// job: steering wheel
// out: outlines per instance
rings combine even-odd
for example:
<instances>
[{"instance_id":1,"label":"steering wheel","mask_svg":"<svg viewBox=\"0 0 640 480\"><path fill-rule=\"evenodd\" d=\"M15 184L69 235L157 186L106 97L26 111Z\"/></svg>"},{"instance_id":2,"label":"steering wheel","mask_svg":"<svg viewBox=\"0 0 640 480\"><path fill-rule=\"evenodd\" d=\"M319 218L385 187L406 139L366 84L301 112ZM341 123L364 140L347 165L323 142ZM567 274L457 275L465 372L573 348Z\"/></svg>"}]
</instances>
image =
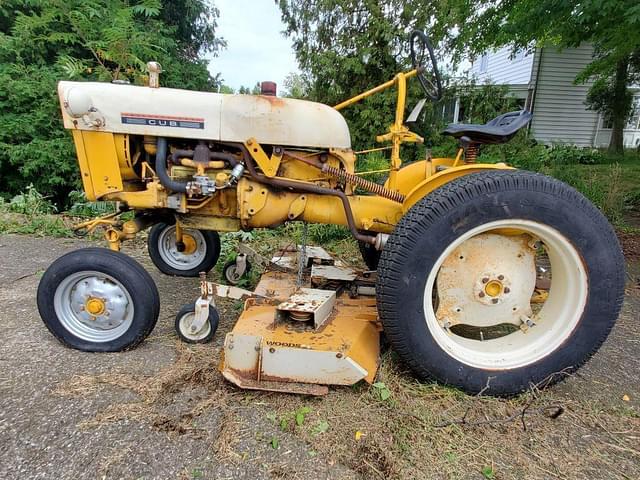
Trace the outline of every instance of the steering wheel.
<instances>
[{"instance_id":1,"label":"steering wheel","mask_svg":"<svg viewBox=\"0 0 640 480\"><path fill-rule=\"evenodd\" d=\"M410 49L413 68L418 69L417 77L427 97L436 103L443 95L442 83L435 56L432 45L427 36L424 32L415 29L410 36ZM426 75L427 69L425 64L425 60L430 60L431 64L432 75ZM428 55L427 59L424 58Z\"/></svg>"}]
</instances>

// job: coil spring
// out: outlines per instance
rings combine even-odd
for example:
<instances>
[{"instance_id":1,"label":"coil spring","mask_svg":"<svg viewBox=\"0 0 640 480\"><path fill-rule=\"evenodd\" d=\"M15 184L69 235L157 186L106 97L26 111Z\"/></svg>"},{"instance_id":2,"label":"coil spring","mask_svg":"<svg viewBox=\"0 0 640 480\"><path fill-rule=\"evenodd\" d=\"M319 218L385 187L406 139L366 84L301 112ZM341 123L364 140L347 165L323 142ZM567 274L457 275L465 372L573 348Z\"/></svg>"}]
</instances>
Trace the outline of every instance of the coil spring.
<instances>
[{"instance_id":1,"label":"coil spring","mask_svg":"<svg viewBox=\"0 0 640 480\"><path fill-rule=\"evenodd\" d=\"M464 160L466 164L471 164L476 163L477 158L479 153L479 144L475 143L471 143L466 147L465 152L465 160Z\"/></svg>"},{"instance_id":2,"label":"coil spring","mask_svg":"<svg viewBox=\"0 0 640 480\"><path fill-rule=\"evenodd\" d=\"M382 186L374 182L369 181L353 174L348 173L343 170L335 168L326 164L322 166L322 171L331 175L339 179L373 193L398 203L403 203L405 198L406 197L399 192L389 190Z\"/></svg>"}]
</instances>

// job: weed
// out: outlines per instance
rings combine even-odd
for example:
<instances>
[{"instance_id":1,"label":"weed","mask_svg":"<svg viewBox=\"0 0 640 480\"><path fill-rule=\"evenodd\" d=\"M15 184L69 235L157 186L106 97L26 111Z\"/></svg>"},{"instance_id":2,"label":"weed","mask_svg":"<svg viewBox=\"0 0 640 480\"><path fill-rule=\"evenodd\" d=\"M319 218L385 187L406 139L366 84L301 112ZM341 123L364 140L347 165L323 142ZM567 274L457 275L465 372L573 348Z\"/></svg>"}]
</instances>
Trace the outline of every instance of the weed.
<instances>
[{"instance_id":1,"label":"weed","mask_svg":"<svg viewBox=\"0 0 640 480\"><path fill-rule=\"evenodd\" d=\"M9 212L27 215L48 214L56 213L56 208L48 199L48 198L39 193L32 185L29 185L25 191L15 196L7 203L2 202L2 208Z\"/></svg>"},{"instance_id":2,"label":"weed","mask_svg":"<svg viewBox=\"0 0 640 480\"><path fill-rule=\"evenodd\" d=\"M69 193L69 199L71 206L66 213L71 216L80 217L92 217L101 216L116 212L116 206L114 202L99 201L95 202L88 201L84 192L76 190Z\"/></svg>"},{"instance_id":3,"label":"weed","mask_svg":"<svg viewBox=\"0 0 640 480\"><path fill-rule=\"evenodd\" d=\"M58 216L41 214L35 215L28 215L5 213L0 213L0 234L28 234L41 236L64 237L71 237L73 234L69 224L65 223L65 218Z\"/></svg>"},{"instance_id":4,"label":"weed","mask_svg":"<svg viewBox=\"0 0 640 480\"><path fill-rule=\"evenodd\" d=\"M312 432L313 435L318 435L327 432L330 426L328 422L325 420L321 420L313 427Z\"/></svg>"},{"instance_id":5,"label":"weed","mask_svg":"<svg viewBox=\"0 0 640 480\"><path fill-rule=\"evenodd\" d=\"M385 383L381 382L377 382L372 385L372 386L377 395L379 399L383 401L387 401L392 396L391 392Z\"/></svg>"},{"instance_id":6,"label":"weed","mask_svg":"<svg viewBox=\"0 0 640 480\"><path fill-rule=\"evenodd\" d=\"M295 421L297 426L302 426L305 420L305 416L311 412L310 408L306 407L302 407L296 411L295 414Z\"/></svg>"},{"instance_id":7,"label":"weed","mask_svg":"<svg viewBox=\"0 0 640 480\"><path fill-rule=\"evenodd\" d=\"M495 472L492 466L486 466L482 468L481 472L484 478L488 480L495 480L496 477Z\"/></svg>"}]
</instances>

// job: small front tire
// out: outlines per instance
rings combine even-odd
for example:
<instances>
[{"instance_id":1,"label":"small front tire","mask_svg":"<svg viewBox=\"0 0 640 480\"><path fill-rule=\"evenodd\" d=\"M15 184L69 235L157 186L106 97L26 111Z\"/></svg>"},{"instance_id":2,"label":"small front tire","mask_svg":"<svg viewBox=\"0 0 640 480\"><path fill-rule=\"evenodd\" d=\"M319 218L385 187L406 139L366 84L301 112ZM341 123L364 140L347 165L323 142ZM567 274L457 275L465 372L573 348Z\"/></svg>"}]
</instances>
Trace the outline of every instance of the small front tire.
<instances>
[{"instance_id":1,"label":"small front tire","mask_svg":"<svg viewBox=\"0 0 640 480\"><path fill-rule=\"evenodd\" d=\"M160 304L158 291L151 277L141 265L131 258L121 253L101 248L86 248L71 252L59 258L47 269L38 286L37 303L42 320L54 336L67 346L83 351L98 352L112 352L130 349L142 342L152 331L158 319Z\"/></svg>"},{"instance_id":2,"label":"small front tire","mask_svg":"<svg viewBox=\"0 0 640 480\"><path fill-rule=\"evenodd\" d=\"M175 323L175 328L179 337L183 342L192 344L209 343L213 338L219 325L219 315L217 309L211 305L209 307L209 315L207 320L199 332L190 332L189 326L195 315L195 303L191 303L183 306L176 316Z\"/></svg>"}]
</instances>

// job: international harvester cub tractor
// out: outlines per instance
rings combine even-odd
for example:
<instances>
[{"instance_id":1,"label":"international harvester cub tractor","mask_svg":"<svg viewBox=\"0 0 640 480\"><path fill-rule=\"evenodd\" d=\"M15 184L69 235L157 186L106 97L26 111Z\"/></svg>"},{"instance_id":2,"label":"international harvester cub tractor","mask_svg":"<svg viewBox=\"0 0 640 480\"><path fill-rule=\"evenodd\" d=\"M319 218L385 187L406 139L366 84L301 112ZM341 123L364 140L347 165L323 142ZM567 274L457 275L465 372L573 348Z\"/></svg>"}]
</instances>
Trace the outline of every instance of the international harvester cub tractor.
<instances>
[{"instance_id":1,"label":"international harvester cub tractor","mask_svg":"<svg viewBox=\"0 0 640 480\"><path fill-rule=\"evenodd\" d=\"M429 101L441 98L441 83L432 49L425 35L415 31L410 38L413 69L334 107L308 101L265 95L228 95L159 87L159 65L151 62L148 86L61 81L58 88L64 124L73 136L87 199L119 202L119 213L89 222L82 227L106 226L108 248L83 248L57 259L44 274L38 289L38 309L47 327L64 344L84 351L118 351L133 348L150 334L160 314L159 293L149 274L138 263L119 251L121 242L150 226L149 253L156 266L165 274L201 277L215 265L220 252L219 232L270 228L292 221L346 226L359 244L369 271L356 271L335 261L320 248L301 245L298 253L271 261L253 293L202 279L202 296L179 312L175 325L185 341L209 341L219 323L214 298L219 295L246 300L236 326L225 337L221 369L225 378L244 388L319 394L327 392L327 385L350 385L362 380L373 382L379 365L380 333L419 379L433 379L469 391L503 396L553 382L576 370L601 346L617 318L623 297L624 263L617 237L604 215L576 190L550 177L497 164L478 163L479 147L506 142L532 119L527 110L505 114L485 124L455 124L443 131L459 140L460 148L455 158L431 158L402 165L401 144L424 141L406 126L419 119L422 100L405 121L407 82L417 78ZM385 184L372 183L356 173L357 152L352 149L349 129L340 111L389 87L398 91L394 123L376 139L391 154ZM224 272L230 281L248 268L245 254Z\"/></svg>"}]
</instances>

